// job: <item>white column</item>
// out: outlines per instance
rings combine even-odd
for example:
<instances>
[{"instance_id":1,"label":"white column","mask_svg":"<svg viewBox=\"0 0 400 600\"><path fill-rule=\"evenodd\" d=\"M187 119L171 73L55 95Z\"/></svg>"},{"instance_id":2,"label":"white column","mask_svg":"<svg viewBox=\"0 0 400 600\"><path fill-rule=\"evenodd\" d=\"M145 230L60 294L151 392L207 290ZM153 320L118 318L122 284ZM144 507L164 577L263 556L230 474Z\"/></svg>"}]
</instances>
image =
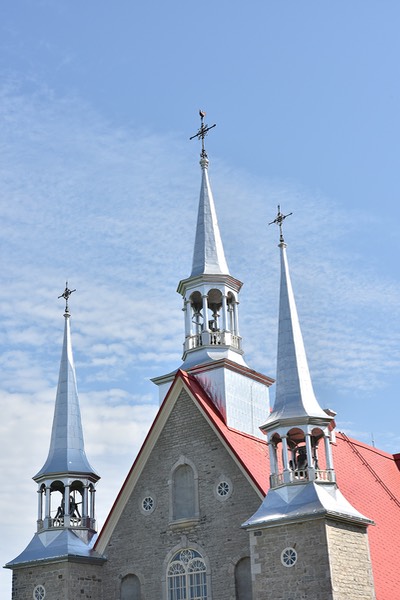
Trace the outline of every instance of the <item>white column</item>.
<instances>
[{"instance_id":1,"label":"white column","mask_svg":"<svg viewBox=\"0 0 400 600\"><path fill-rule=\"evenodd\" d=\"M48 486L46 486L46 491L45 514L47 518L50 518L51 512L51 500L50 487Z\"/></svg>"},{"instance_id":2,"label":"white column","mask_svg":"<svg viewBox=\"0 0 400 600\"><path fill-rule=\"evenodd\" d=\"M190 300L185 300L184 302L184 306L183 310L185 314L185 336L187 337L192 336L192 330L191 305Z\"/></svg>"},{"instance_id":3,"label":"white column","mask_svg":"<svg viewBox=\"0 0 400 600\"><path fill-rule=\"evenodd\" d=\"M222 297L222 330L224 333L227 329L227 299L226 295L223 294Z\"/></svg>"},{"instance_id":4,"label":"white column","mask_svg":"<svg viewBox=\"0 0 400 600\"><path fill-rule=\"evenodd\" d=\"M70 514L70 504L69 500L70 492L70 487L69 485L65 485L64 492L64 510L65 516L69 516Z\"/></svg>"},{"instance_id":5,"label":"white column","mask_svg":"<svg viewBox=\"0 0 400 600\"><path fill-rule=\"evenodd\" d=\"M325 435L324 438L324 442L326 459L326 463L327 469L333 470L333 461L332 452L329 435Z\"/></svg>"},{"instance_id":6,"label":"white column","mask_svg":"<svg viewBox=\"0 0 400 600\"><path fill-rule=\"evenodd\" d=\"M276 446L273 442L269 442L268 444L269 450L270 462L271 470L271 474L277 474L278 470L277 465Z\"/></svg>"},{"instance_id":7,"label":"white column","mask_svg":"<svg viewBox=\"0 0 400 600\"><path fill-rule=\"evenodd\" d=\"M43 493L41 487L38 491L38 520L42 520L42 514L43 500Z\"/></svg>"},{"instance_id":8,"label":"white column","mask_svg":"<svg viewBox=\"0 0 400 600\"><path fill-rule=\"evenodd\" d=\"M308 467L312 467L313 465L313 459L311 441L311 435L307 433L305 437L306 445L307 459Z\"/></svg>"},{"instance_id":9,"label":"white column","mask_svg":"<svg viewBox=\"0 0 400 600\"><path fill-rule=\"evenodd\" d=\"M238 310L239 302L236 300L235 299L234 306L234 325L235 335L238 336L240 335L239 331L239 327Z\"/></svg>"},{"instance_id":10,"label":"white column","mask_svg":"<svg viewBox=\"0 0 400 600\"><path fill-rule=\"evenodd\" d=\"M209 331L208 318L208 299L207 295L203 295L202 297L203 301L203 330L208 332Z\"/></svg>"},{"instance_id":11,"label":"white column","mask_svg":"<svg viewBox=\"0 0 400 600\"><path fill-rule=\"evenodd\" d=\"M87 518L88 514L88 487L86 484L83 488L82 505L82 518L85 519Z\"/></svg>"},{"instance_id":12,"label":"white column","mask_svg":"<svg viewBox=\"0 0 400 600\"><path fill-rule=\"evenodd\" d=\"M282 438L282 450L284 469L285 471L289 470L288 455L288 451L287 438L288 437L284 436Z\"/></svg>"},{"instance_id":13,"label":"white column","mask_svg":"<svg viewBox=\"0 0 400 600\"><path fill-rule=\"evenodd\" d=\"M95 518L95 491L96 491L93 487L91 490L91 499L90 497L91 503L90 501L91 505L90 516L93 521Z\"/></svg>"}]
</instances>

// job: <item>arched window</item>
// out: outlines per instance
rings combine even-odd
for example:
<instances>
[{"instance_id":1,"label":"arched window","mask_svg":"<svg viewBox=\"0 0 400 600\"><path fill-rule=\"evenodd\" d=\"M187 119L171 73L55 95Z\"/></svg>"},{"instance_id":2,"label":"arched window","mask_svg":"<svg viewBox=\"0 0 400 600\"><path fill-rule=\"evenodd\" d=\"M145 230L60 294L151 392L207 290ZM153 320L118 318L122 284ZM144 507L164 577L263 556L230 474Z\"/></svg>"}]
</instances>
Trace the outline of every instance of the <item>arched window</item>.
<instances>
[{"instance_id":1,"label":"arched window","mask_svg":"<svg viewBox=\"0 0 400 600\"><path fill-rule=\"evenodd\" d=\"M235 567L235 586L236 600L252 600L253 597L252 592L251 566L249 557L245 557L238 561Z\"/></svg>"},{"instance_id":2,"label":"arched window","mask_svg":"<svg viewBox=\"0 0 400 600\"><path fill-rule=\"evenodd\" d=\"M140 582L137 576L133 574L128 574L122 579L121 586L121 597L120 595L121 600L141 600L141 589Z\"/></svg>"},{"instance_id":3,"label":"arched window","mask_svg":"<svg viewBox=\"0 0 400 600\"><path fill-rule=\"evenodd\" d=\"M201 555L196 551L192 549L183 549L176 553L173 557L168 566L167 575L167 580L168 600L207 600L207 571L205 563Z\"/></svg>"},{"instance_id":4,"label":"arched window","mask_svg":"<svg viewBox=\"0 0 400 600\"><path fill-rule=\"evenodd\" d=\"M196 517L195 479L193 470L190 465L185 463L178 466L173 472L172 485L172 512L173 520L188 519Z\"/></svg>"}]
</instances>

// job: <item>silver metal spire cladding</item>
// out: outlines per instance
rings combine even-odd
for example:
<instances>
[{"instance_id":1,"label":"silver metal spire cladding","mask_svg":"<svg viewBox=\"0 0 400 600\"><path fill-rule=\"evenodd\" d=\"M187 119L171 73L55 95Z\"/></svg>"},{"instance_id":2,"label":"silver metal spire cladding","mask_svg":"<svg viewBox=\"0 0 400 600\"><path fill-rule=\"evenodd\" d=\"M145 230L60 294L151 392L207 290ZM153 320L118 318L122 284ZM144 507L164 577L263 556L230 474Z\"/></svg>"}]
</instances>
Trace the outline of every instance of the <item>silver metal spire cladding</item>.
<instances>
[{"instance_id":1,"label":"silver metal spire cladding","mask_svg":"<svg viewBox=\"0 0 400 600\"><path fill-rule=\"evenodd\" d=\"M216 126L215 124L210 127L204 124L204 117L206 113L200 110L201 122L201 126L197 134L196 134L189 139L197 138L202 140L202 149L200 163L202 170L202 178L194 250L191 277L206 274L220 274L229 275L229 271L225 256L216 213L214 201L208 177L208 167L209 163L204 146L204 138L210 129Z\"/></svg>"},{"instance_id":2,"label":"silver metal spire cladding","mask_svg":"<svg viewBox=\"0 0 400 600\"><path fill-rule=\"evenodd\" d=\"M278 343L276 389L276 397L273 411L268 419L267 423L277 419L309 416L322 418L326 419L327 415L320 407L315 396L310 375L293 291L290 277L285 244L282 231L282 221L292 213L283 216L278 205L278 215L270 224L278 224L280 232L281 266Z\"/></svg>"},{"instance_id":3,"label":"silver metal spire cladding","mask_svg":"<svg viewBox=\"0 0 400 600\"><path fill-rule=\"evenodd\" d=\"M76 290L69 290L66 284L66 288L59 298L65 298L66 304L64 316L65 320L63 344L53 424L49 454L46 463L35 477L51 473L66 473L71 472L96 474L86 458L77 387L71 340L70 325L69 321L70 317L68 302L69 297Z\"/></svg>"}]
</instances>

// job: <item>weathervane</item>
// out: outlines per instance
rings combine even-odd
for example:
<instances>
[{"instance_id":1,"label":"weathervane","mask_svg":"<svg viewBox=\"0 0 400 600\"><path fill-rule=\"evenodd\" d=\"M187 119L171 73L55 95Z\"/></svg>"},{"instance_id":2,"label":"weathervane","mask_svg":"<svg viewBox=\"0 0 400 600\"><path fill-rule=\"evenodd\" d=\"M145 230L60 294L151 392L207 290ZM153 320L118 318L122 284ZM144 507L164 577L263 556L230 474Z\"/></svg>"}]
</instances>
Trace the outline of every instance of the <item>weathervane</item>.
<instances>
[{"instance_id":1,"label":"weathervane","mask_svg":"<svg viewBox=\"0 0 400 600\"><path fill-rule=\"evenodd\" d=\"M201 157L203 158L207 158L207 154L205 150L204 143L204 139L210 130L216 126L216 123L211 126L206 125L208 124L204 124L204 118L206 115L205 111L202 111L200 108L199 113L199 114L201 118L201 125L197 133L189 138L191 140L195 138L196 138L202 141L202 146Z\"/></svg>"},{"instance_id":2,"label":"weathervane","mask_svg":"<svg viewBox=\"0 0 400 600\"><path fill-rule=\"evenodd\" d=\"M282 214L280 210L280 205L278 205L278 212L277 216L273 221L269 223L269 225L273 224L277 224L279 226L280 234L280 243L284 243L284 241L282 229L282 224L285 219L289 216L293 214L292 212L287 214L287 215Z\"/></svg>"},{"instance_id":3,"label":"weathervane","mask_svg":"<svg viewBox=\"0 0 400 600\"><path fill-rule=\"evenodd\" d=\"M66 281L66 286L64 291L57 299L64 298L66 303L65 309L65 313L68 314L69 313L68 300L71 294L76 291L76 289L70 290L68 287L68 281Z\"/></svg>"}]
</instances>

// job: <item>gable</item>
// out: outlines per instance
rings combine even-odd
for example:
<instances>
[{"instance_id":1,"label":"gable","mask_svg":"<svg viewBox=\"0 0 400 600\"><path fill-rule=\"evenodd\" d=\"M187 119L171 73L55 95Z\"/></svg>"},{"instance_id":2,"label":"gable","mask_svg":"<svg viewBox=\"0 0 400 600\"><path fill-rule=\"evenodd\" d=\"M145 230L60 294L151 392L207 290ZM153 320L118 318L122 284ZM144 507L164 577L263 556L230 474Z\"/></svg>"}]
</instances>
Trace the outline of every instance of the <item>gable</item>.
<instances>
[{"instance_id":1,"label":"gable","mask_svg":"<svg viewBox=\"0 0 400 600\"><path fill-rule=\"evenodd\" d=\"M235 595L234 567L239 560L249 555L249 534L240 527L250 510L255 510L261 502L257 488L249 482L236 458L228 449L186 389L182 387L155 441L108 538L104 551L108 559L104 567L104 596L112 598L117 582L129 571L146 583L146 595L151 598L161 597L169 560L181 548L191 548L199 552L207 565L207 573L212 575L212 588L214 597L224 597L224 590L230 587L230 594ZM192 473L195 501L187 513L175 513L173 499L175 474L183 468L183 481L186 476L186 470ZM150 511L144 510L144 504L151 498L154 503ZM220 484L227 485L227 490L218 491ZM192 492L191 487L188 491L189 498Z\"/></svg>"},{"instance_id":2,"label":"gable","mask_svg":"<svg viewBox=\"0 0 400 600\"><path fill-rule=\"evenodd\" d=\"M194 428L190 431L188 425L189 419L201 417L199 423L206 427L206 431L210 430L229 455L250 486L254 490L260 502L263 496L262 489L262 482L266 484L265 475L265 462L266 443L255 438L230 429L225 425L221 416L195 379L184 372L178 371L173 384L160 409L132 467L119 493L96 543L96 551L103 553L128 501L131 496L148 461L153 452L158 441L169 421L171 414L174 413L173 419L177 427L190 434L190 443L200 443L199 436L199 431ZM258 469L253 465L258 477L254 477L249 468L250 457L260 457L260 464ZM182 443L182 437L171 433L170 444L176 443L178 449ZM174 412L176 404L183 391L186 395L184 404L180 403L180 411ZM209 452L204 445L204 453Z\"/></svg>"}]
</instances>

